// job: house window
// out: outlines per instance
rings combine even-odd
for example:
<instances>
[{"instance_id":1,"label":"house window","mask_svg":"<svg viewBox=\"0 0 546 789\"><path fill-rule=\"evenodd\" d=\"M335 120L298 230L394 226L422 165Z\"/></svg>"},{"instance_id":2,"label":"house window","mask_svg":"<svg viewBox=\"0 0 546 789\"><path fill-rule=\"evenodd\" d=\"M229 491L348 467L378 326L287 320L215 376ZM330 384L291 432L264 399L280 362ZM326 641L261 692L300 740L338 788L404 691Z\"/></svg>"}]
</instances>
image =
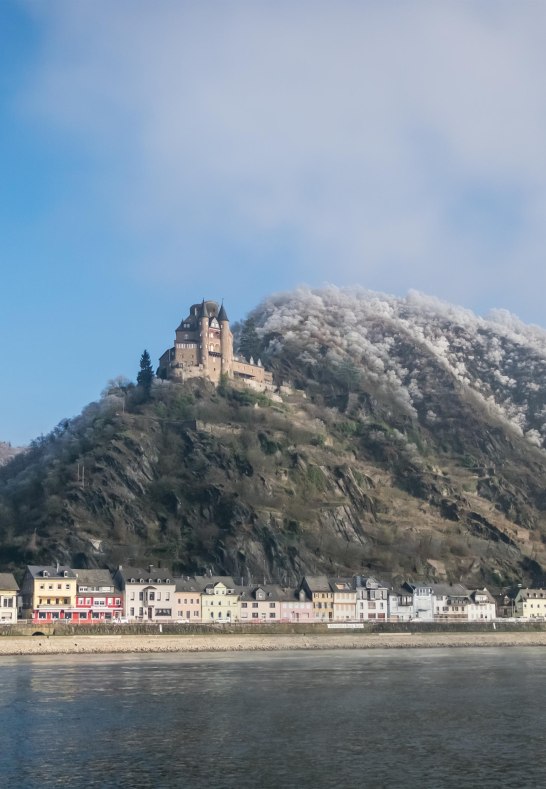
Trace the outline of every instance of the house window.
<instances>
[{"instance_id":1,"label":"house window","mask_svg":"<svg viewBox=\"0 0 546 789\"><path fill-rule=\"evenodd\" d=\"M275 608L275 604L276 605L274 602L270 602L269 605L270 608Z\"/></svg>"},{"instance_id":2,"label":"house window","mask_svg":"<svg viewBox=\"0 0 546 789\"><path fill-rule=\"evenodd\" d=\"M253 612L252 614L252 618L255 619L257 619L259 616L257 612Z\"/></svg>"},{"instance_id":3,"label":"house window","mask_svg":"<svg viewBox=\"0 0 546 789\"><path fill-rule=\"evenodd\" d=\"M269 616L269 618L276 618L276 614L274 613L270 613Z\"/></svg>"},{"instance_id":4,"label":"house window","mask_svg":"<svg viewBox=\"0 0 546 789\"><path fill-rule=\"evenodd\" d=\"M240 604L242 608L247 608L248 606L249 605L245 602L244 602Z\"/></svg>"}]
</instances>

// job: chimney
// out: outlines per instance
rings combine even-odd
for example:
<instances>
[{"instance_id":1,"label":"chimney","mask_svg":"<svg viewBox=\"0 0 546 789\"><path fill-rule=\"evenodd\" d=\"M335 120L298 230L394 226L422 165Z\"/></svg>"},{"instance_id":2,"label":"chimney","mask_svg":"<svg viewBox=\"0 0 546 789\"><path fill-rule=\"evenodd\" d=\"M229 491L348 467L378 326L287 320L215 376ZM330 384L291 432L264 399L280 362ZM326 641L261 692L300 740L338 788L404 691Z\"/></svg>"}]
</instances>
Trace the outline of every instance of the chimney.
<instances>
[{"instance_id":1,"label":"chimney","mask_svg":"<svg viewBox=\"0 0 546 789\"><path fill-rule=\"evenodd\" d=\"M149 565L148 566L149 573L153 573L152 572L154 568L154 565L151 564Z\"/></svg>"}]
</instances>

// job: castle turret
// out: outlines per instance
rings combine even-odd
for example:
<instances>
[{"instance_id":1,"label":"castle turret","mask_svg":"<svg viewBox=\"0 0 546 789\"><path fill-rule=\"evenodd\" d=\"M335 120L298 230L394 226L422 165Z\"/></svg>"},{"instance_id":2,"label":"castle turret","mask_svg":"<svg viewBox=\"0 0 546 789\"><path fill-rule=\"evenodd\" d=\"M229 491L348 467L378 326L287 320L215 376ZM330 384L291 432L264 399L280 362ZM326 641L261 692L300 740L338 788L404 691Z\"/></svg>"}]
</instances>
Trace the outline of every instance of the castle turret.
<instances>
[{"instance_id":1,"label":"castle turret","mask_svg":"<svg viewBox=\"0 0 546 789\"><path fill-rule=\"evenodd\" d=\"M208 338L209 320L207 304L203 298L203 300L200 309L200 361L205 371L208 369Z\"/></svg>"},{"instance_id":2,"label":"castle turret","mask_svg":"<svg viewBox=\"0 0 546 789\"><path fill-rule=\"evenodd\" d=\"M218 321L220 325L221 339L221 368L222 374L232 377L233 369L233 336L230 330L228 317L225 309L222 303L218 316Z\"/></svg>"}]
</instances>

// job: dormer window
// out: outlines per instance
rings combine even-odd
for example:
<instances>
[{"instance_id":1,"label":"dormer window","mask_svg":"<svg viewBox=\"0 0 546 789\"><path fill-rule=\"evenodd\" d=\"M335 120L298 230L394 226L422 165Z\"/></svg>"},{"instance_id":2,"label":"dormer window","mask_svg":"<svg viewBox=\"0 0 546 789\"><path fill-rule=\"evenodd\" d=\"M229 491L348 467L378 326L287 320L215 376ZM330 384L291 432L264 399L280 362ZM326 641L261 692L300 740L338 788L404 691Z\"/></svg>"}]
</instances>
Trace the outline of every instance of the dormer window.
<instances>
[{"instance_id":1,"label":"dormer window","mask_svg":"<svg viewBox=\"0 0 546 789\"><path fill-rule=\"evenodd\" d=\"M142 578L140 578L139 581L140 583L144 583L144 579Z\"/></svg>"},{"instance_id":2,"label":"dormer window","mask_svg":"<svg viewBox=\"0 0 546 789\"><path fill-rule=\"evenodd\" d=\"M129 580L130 583L135 583L136 581L136 579L134 578L132 578L130 579Z\"/></svg>"},{"instance_id":3,"label":"dormer window","mask_svg":"<svg viewBox=\"0 0 546 789\"><path fill-rule=\"evenodd\" d=\"M162 583L161 582L161 579L158 578L156 582L158 584Z\"/></svg>"},{"instance_id":4,"label":"dormer window","mask_svg":"<svg viewBox=\"0 0 546 789\"><path fill-rule=\"evenodd\" d=\"M166 578L165 581L166 583L170 583L170 579L168 578Z\"/></svg>"},{"instance_id":5,"label":"dormer window","mask_svg":"<svg viewBox=\"0 0 546 789\"><path fill-rule=\"evenodd\" d=\"M68 576L68 571L65 570L63 573L63 575L66 579Z\"/></svg>"},{"instance_id":6,"label":"dormer window","mask_svg":"<svg viewBox=\"0 0 546 789\"><path fill-rule=\"evenodd\" d=\"M49 572L45 570L42 573L43 577L49 577Z\"/></svg>"}]
</instances>

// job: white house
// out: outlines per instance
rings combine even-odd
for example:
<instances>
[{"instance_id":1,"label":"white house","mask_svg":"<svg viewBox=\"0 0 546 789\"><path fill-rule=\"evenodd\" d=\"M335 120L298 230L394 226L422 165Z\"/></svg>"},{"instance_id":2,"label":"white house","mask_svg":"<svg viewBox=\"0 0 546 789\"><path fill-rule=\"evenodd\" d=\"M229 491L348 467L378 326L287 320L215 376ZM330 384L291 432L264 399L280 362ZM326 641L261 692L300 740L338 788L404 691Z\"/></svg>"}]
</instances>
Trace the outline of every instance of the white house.
<instances>
[{"instance_id":1,"label":"white house","mask_svg":"<svg viewBox=\"0 0 546 789\"><path fill-rule=\"evenodd\" d=\"M150 565L146 568L120 566L114 575L114 580L124 592L123 599L124 615L132 621L147 622L160 622L173 621L176 587L170 571Z\"/></svg>"}]
</instances>

